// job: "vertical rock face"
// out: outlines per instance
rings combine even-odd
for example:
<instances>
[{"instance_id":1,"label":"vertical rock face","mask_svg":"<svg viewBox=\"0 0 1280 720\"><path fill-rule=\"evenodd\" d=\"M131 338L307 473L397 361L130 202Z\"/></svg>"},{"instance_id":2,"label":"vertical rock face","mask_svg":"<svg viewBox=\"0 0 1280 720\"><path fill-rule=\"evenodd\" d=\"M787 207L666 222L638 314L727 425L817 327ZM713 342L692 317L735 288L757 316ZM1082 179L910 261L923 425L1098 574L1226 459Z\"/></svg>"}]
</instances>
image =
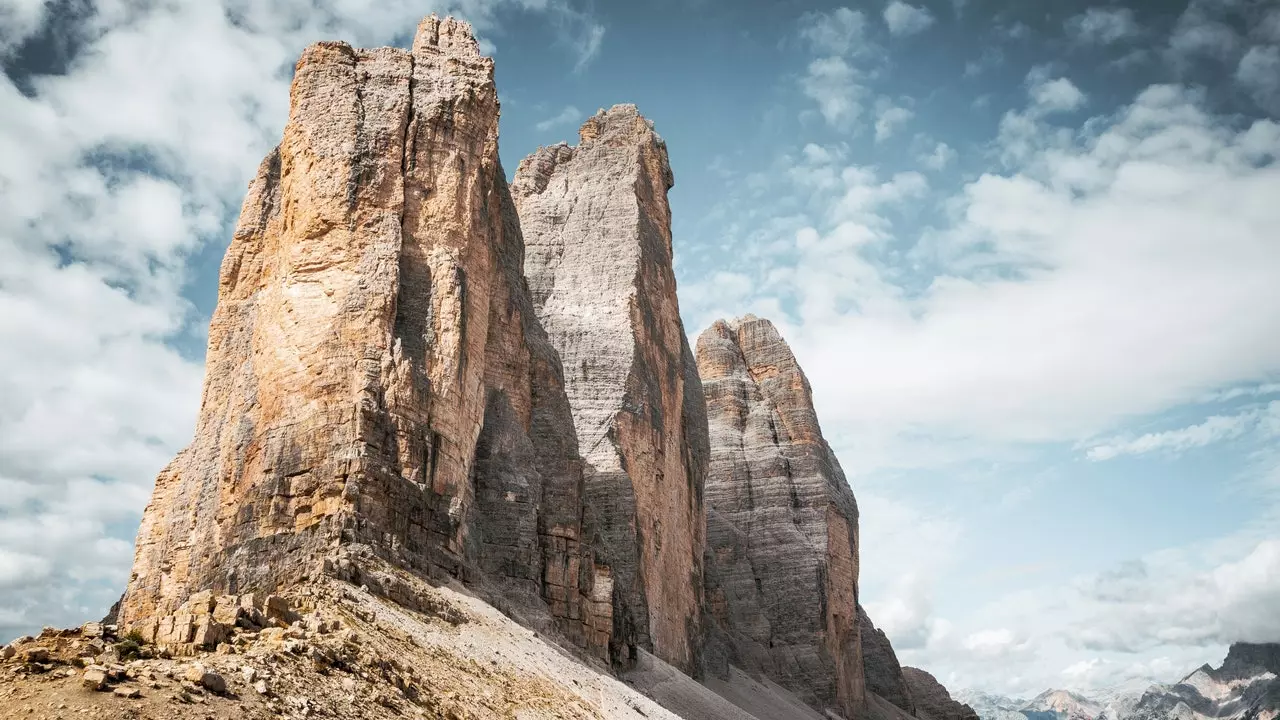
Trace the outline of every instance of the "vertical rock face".
<instances>
[{"instance_id":1,"label":"vertical rock face","mask_svg":"<svg viewBox=\"0 0 1280 720\"><path fill-rule=\"evenodd\" d=\"M901 666L886 634L875 626L860 604L858 610L858 620L862 642L865 678L867 691L876 694L890 703L910 714L914 714L916 709Z\"/></svg>"},{"instance_id":2,"label":"vertical rock face","mask_svg":"<svg viewBox=\"0 0 1280 720\"><path fill-rule=\"evenodd\" d=\"M765 673L815 707L830 708L852 719L866 705L862 640L858 620L858 508L838 462L823 437L813 407L809 382L772 323L749 316L734 322L717 321L697 339L697 360L707 402L712 452L706 487L709 549L716 564L716 586L708 588L710 610L728 636L730 661L750 671Z\"/></svg>"},{"instance_id":3,"label":"vertical rock face","mask_svg":"<svg viewBox=\"0 0 1280 720\"><path fill-rule=\"evenodd\" d=\"M627 661L638 646L689 672L698 664L705 522L701 500L708 447L704 405L698 373L679 316L672 259L668 190L673 184L665 144L634 106L622 105L599 113L582 125L580 145L543 147L520 164L512 188L527 247L526 272L536 312L562 359L568 396L583 457L591 468L585 484L586 527L595 541L593 608L608 599L612 613L609 622L614 658Z\"/></svg>"},{"instance_id":4,"label":"vertical rock face","mask_svg":"<svg viewBox=\"0 0 1280 720\"><path fill-rule=\"evenodd\" d=\"M470 577L478 573L547 600L569 635L586 643L591 587L579 572L582 469L557 355L537 322L521 272L523 244L497 151L498 107L491 59L481 56L469 25L430 17L419 26L411 52L388 48L361 51L338 42L309 46L297 65L285 138L258 169L221 270L218 306L211 325L203 400L194 441L161 473L139 533L134 570L120 610L121 623L148 632L196 591L261 592L308 579L339 545L359 544L405 568Z\"/></svg>"}]
</instances>

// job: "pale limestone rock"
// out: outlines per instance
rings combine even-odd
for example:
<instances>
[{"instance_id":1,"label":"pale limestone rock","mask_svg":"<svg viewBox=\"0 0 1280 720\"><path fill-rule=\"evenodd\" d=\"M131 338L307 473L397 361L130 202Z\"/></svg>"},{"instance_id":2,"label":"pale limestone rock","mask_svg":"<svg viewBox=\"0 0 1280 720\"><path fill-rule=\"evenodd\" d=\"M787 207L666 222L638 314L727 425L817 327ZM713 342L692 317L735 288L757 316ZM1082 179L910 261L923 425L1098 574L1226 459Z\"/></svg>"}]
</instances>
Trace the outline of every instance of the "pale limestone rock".
<instances>
[{"instance_id":1,"label":"pale limestone rock","mask_svg":"<svg viewBox=\"0 0 1280 720\"><path fill-rule=\"evenodd\" d=\"M699 665L705 520L701 501L707 452L705 406L697 373L680 318L672 262L670 215L667 193L673 182L665 144L633 105L620 105L591 117L580 129L580 145L543 147L521 163L512 186L527 249L526 272L536 312L563 361L566 387L582 455L592 469L584 483L585 523L598 542L592 564L582 569L594 577L590 608L597 614L611 595L611 614L592 628L610 633L613 659L631 664L641 648L690 673Z\"/></svg>"},{"instance_id":2,"label":"pale limestone rock","mask_svg":"<svg viewBox=\"0 0 1280 720\"><path fill-rule=\"evenodd\" d=\"M717 321L697 339L697 359L707 401L712 452L706 487L709 551L716 569L708 588L709 610L726 636L728 661L742 668L771 678L815 707L856 718L866 705L862 638L858 622L858 508L839 464L820 431L807 378L772 323L749 316L734 322Z\"/></svg>"},{"instance_id":3,"label":"pale limestone rock","mask_svg":"<svg viewBox=\"0 0 1280 720\"><path fill-rule=\"evenodd\" d=\"M140 528L134 569L120 611L120 623L168 645L214 641L228 607L218 608L218 595L264 594L317 579L338 547L358 545L407 569L494 582L522 602L546 600L567 637L590 644L592 576L580 570L582 468L558 359L536 320L521 273L523 242L497 151L498 107L491 59L482 56L467 24L431 16L419 26L411 52L389 48L359 50L333 41L307 47L296 67L284 140L260 166L221 269L218 304L210 329L204 395L194 441L162 472ZM177 611L195 592L209 608ZM359 582L359 568L346 565L341 572Z\"/></svg>"}]
</instances>

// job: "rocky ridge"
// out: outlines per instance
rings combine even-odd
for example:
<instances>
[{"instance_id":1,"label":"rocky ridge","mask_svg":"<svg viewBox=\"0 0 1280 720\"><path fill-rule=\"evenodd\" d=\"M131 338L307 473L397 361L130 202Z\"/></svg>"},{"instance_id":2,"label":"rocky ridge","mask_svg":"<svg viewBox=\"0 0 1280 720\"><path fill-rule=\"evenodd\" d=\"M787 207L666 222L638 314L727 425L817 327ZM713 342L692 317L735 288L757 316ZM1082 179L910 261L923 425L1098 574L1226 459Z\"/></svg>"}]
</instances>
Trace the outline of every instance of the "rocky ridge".
<instances>
[{"instance_id":1,"label":"rocky ridge","mask_svg":"<svg viewBox=\"0 0 1280 720\"><path fill-rule=\"evenodd\" d=\"M125 709L135 717L226 716L618 718L879 719L966 720L973 716L927 674L899 666L891 645L858 604L858 509L839 464L820 431L806 376L772 324L754 317L714 324L691 351L678 312L667 192L673 183L666 145L633 105L602 111L582 125L579 145L542 148L523 161L509 188L497 154L498 105L491 64L465 23L432 16L419 25L410 51L324 42L307 48L296 66L284 139L257 170L222 266L196 437L161 474L139 531L134 568L106 643L78 631L54 631L7 646L7 697L84 713Z\"/></svg>"},{"instance_id":2,"label":"rocky ridge","mask_svg":"<svg viewBox=\"0 0 1280 720\"><path fill-rule=\"evenodd\" d=\"M1280 644L1235 643L1231 646L1221 666L1216 668L1206 664L1175 683L1151 685L1144 690L1137 689L1130 684L1092 693L1088 696L1064 690L1048 690L1029 702L976 692L963 692L959 695L976 709L983 720L1206 720L1213 718L1236 720L1275 720L1280 714Z\"/></svg>"}]
</instances>

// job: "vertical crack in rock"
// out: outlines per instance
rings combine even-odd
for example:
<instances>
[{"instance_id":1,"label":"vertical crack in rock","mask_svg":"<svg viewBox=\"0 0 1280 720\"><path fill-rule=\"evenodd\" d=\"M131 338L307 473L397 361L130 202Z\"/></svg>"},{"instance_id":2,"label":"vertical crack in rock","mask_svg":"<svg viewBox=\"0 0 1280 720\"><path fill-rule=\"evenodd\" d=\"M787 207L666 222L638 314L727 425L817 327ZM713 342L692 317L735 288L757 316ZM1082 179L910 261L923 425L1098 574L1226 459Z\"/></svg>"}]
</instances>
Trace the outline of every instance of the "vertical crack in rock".
<instances>
[{"instance_id":1,"label":"vertical crack in rock","mask_svg":"<svg viewBox=\"0 0 1280 720\"><path fill-rule=\"evenodd\" d=\"M584 645L591 646L591 603L600 584L580 570L582 466L558 357L538 322L521 273L524 241L497 154L498 106L491 59L481 56L469 25L430 16L419 26L411 52L389 48L359 50L338 42L308 46L297 65L283 142L260 166L222 266L218 306L211 324L204 395L194 440L161 474L140 528L134 570L120 608L120 622L161 643L176 611L194 593L269 592L313 579L323 571L360 579L358 559L370 553L424 575L447 573L500 592L504 604Z\"/></svg>"},{"instance_id":2,"label":"vertical crack in rock","mask_svg":"<svg viewBox=\"0 0 1280 720\"><path fill-rule=\"evenodd\" d=\"M773 679L816 708L832 709L846 717L857 717L866 704L862 639L858 622L858 508L840 465L821 434L806 377L772 323L749 316L733 322L717 321L697 339L697 361L706 396L711 442L711 458L706 485L708 551L715 562L716 580L710 611L727 645L728 662Z\"/></svg>"},{"instance_id":3,"label":"vertical crack in rock","mask_svg":"<svg viewBox=\"0 0 1280 720\"><path fill-rule=\"evenodd\" d=\"M591 530L595 555L593 597L602 600L605 585L611 595L611 651L614 661L630 663L641 648L691 673L699 666L705 525L702 496L708 444L701 386L679 315L671 253L670 210L666 195L673 182L665 144L634 106L620 104L589 119L581 128L579 146L558 145L541 148L521 163L512 188L526 242L526 271L535 309L565 366L567 391L584 458L591 467L585 485L586 526Z\"/></svg>"}]
</instances>

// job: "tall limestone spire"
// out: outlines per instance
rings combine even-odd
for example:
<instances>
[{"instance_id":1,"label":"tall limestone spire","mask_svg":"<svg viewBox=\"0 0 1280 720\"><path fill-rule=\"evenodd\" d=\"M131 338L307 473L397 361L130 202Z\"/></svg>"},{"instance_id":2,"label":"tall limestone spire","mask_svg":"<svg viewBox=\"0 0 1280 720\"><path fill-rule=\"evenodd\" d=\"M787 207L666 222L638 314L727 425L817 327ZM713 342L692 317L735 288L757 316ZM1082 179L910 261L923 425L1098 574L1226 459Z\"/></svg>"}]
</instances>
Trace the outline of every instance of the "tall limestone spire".
<instances>
[{"instance_id":1,"label":"tall limestone spire","mask_svg":"<svg viewBox=\"0 0 1280 720\"><path fill-rule=\"evenodd\" d=\"M512 187L527 244L526 272L536 311L564 363L567 391L584 460L590 465L584 486L584 530L596 538L594 572L612 586L614 660L629 660L638 647L690 672L696 669L700 647L705 523L702 496L708 449L704 400L693 357L680 320L672 262L670 212L666 191L674 184L665 144L633 105L618 105L585 121L578 146L559 145L541 148L521 163Z\"/></svg>"},{"instance_id":2,"label":"tall limestone spire","mask_svg":"<svg viewBox=\"0 0 1280 720\"><path fill-rule=\"evenodd\" d=\"M284 140L259 167L222 266L218 302L210 330L204 395L194 441L161 473L139 532L135 564L120 611L121 622L169 644L190 641L185 621L160 623L194 593L267 592L314 578L339 548L355 547L412 571L490 581L548 608L568 637L588 645L593 626L585 575L579 574L582 467L558 358L538 323L521 272L524 244L497 152L498 110L491 59L481 56L468 24L432 17L421 22L411 52L388 48L362 50L332 41L307 47L296 67Z\"/></svg>"},{"instance_id":3,"label":"tall limestone spire","mask_svg":"<svg viewBox=\"0 0 1280 720\"><path fill-rule=\"evenodd\" d=\"M707 597L718 627L727 632L730 661L749 671L766 674L815 707L832 709L847 718L859 717L867 702L858 603L859 542L857 505L836 457L821 434L808 381L787 344L770 321L749 316L732 322L717 321L697 340L697 360L707 401L712 453L706 488L709 550L717 569Z\"/></svg>"}]
</instances>

